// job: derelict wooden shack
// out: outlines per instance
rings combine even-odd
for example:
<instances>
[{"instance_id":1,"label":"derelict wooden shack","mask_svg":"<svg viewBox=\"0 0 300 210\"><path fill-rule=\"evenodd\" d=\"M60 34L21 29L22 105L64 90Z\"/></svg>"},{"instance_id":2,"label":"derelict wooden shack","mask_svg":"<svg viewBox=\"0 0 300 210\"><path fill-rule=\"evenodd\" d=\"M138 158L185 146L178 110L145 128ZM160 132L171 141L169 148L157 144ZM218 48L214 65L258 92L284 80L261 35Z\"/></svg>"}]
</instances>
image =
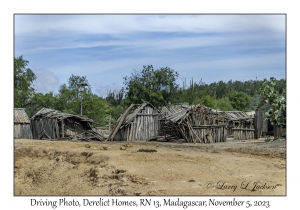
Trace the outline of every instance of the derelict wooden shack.
<instances>
[{"instance_id":1,"label":"derelict wooden shack","mask_svg":"<svg viewBox=\"0 0 300 210\"><path fill-rule=\"evenodd\" d=\"M14 111L14 138L21 139L32 139L32 134L30 124L30 120L24 108L15 108Z\"/></svg>"},{"instance_id":2,"label":"derelict wooden shack","mask_svg":"<svg viewBox=\"0 0 300 210\"><path fill-rule=\"evenodd\" d=\"M227 137L233 137L235 140L254 139L254 126L253 117L252 117L241 111L221 111L206 107L200 104L192 106L181 104L183 105L172 105L168 107L163 107L162 112L164 116L161 121L161 125L163 133L173 136L177 139L184 139L188 142L201 143L206 143L225 142Z\"/></svg>"},{"instance_id":3,"label":"derelict wooden shack","mask_svg":"<svg viewBox=\"0 0 300 210\"><path fill-rule=\"evenodd\" d=\"M43 108L34 115L31 119L31 127L34 140L35 139L67 139L90 140L103 140L103 136L96 132L92 130L91 123L92 125L93 121L85 116L77 115L66 113L60 111L47 108Z\"/></svg>"},{"instance_id":4,"label":"derelict wooden shack","mask_svg":"<svg viewBox=\"0 0 300 210\"><path fill-rule=\"evenodd\" d=\"M255 111L254 126L255 124L255 138L257 139L261 137L265 137L269 135L271 135L275 137L280 137L286 134L286 130L287 129L279 126L273 126L270 120L271 119L267 119L265 113L267 111L268 107L268 105L266 104L259 109Z\"/></svg>"},{"instance_id":5,"label":"derelict wooden shack","mask_svg":"<svg viewBox=\"0 0 300 210\"><path fill-rule=\"evenodd\" d=\"M226 119L222 115L210 108L199 104L194 106L182 105L178 105L177 107L171 106L170 108L164 107L162 112L166 114L161 121L162 130L164 134L170 135L175 137L178 139L184 139L188 142L201 143L206 143L225 142L227 133L226 124Z\"/></svg>"},{"instance_id":6,"label":"derelict wooden shack","mask_svg":"<svg viewBox=\"0 0 300 210\"><path fill-rule=\"evenodd\" d=\"M125 141L148 140L151 138L160 134L160 124L159 120L161 119L161 114L159 110L151 104L147 102L140 104L133 104L127 108L127 109L119 118L115 124L107 140Z\"/></svg>"},{"instance_id":7,"label":"derelict wooden shack","mask_svg":"<svg viewBox=\"0 0 300 210\"><path fill-rule=\"evenodd\" d=\"M232 137L236 140L254 139L254 133L255 129L254 126L254 117L250 116L244 112L240 111L221 111L220 114L224 117L227 122L227 135L228 137Z\"/></svg>"}]
</instances>

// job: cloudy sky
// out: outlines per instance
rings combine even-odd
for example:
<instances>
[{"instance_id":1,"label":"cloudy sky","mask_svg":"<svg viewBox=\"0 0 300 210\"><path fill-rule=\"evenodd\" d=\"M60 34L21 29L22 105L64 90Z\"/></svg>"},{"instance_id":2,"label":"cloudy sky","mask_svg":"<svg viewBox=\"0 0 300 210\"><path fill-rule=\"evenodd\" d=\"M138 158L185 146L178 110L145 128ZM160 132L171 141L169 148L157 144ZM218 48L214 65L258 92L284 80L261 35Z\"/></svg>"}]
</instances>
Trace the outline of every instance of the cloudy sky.
<instances>
[{"instance_id":1,"label":"cloudy sky","mask_svg":"<svg viewBox=\"0 0 300 210\"><path fill-rule=\"evenodd\" d=\"M15 57L22 55L24 59L29 61L29 67L34 71L38 78L34 86L38 92L46 93L50 91L57 93L60 85L66 83L71 75L86 76L92 87L93 92L101 96L105 96L108 90L119 90L123 85L123 77L130 74L135 70L142 70L143 65L152 65L156 68L169 66L180 74L177 83L181 84L185 78L188 82L192 79L197 82L201 80L208 84L212 82L234 80L253 80L274 77L278 79L285 78L286 68L286 47L285 40L286 28L285 15L14 15L14 51Z\"/></svg>"}]
</instances>

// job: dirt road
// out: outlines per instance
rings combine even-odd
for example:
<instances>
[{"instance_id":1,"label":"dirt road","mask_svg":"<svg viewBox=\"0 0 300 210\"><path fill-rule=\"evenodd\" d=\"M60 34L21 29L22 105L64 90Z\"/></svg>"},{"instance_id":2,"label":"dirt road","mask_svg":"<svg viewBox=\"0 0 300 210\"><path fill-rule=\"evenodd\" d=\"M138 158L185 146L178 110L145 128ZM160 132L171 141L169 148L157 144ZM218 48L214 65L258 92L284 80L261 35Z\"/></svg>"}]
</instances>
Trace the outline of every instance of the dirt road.
<instances>
[{"instance_id":1,"label":"dirt road","mask_svg":"<svg viewBox=\"0 0 300 210\"><path fill-rule=\"evenodd\" d=\"M15 177L14 188L14 195L123 195L235 195L286 195L286 156L285 141L279 140L272 142L265 142L261 140L250 140L242 142L234 141L224 143L208 144L198 144L155 142L87 142L51 141L15 139L14 172ZM156 150L156 152L139 152L140 149L149 150Z\"/></svg>"}]
</instances>

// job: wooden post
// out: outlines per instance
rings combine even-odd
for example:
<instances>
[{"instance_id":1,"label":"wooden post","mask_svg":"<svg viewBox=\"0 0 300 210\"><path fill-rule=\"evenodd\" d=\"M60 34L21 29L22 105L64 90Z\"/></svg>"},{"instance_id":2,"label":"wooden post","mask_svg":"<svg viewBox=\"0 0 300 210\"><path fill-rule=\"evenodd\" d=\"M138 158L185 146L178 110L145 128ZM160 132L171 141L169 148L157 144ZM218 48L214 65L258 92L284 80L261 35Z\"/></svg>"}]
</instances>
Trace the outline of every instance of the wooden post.
<instances>
[{"instance_id":1,"label":"wooden post","mask_svg":"<svg viewBox=\"0 0 300 210\"><path fill-rule=\"evenodd\" d=\"M116 127L114 129L112 133L111 131L110 137L109 135L108 140L113 140L113 139L120 127L123 121L131 109L131 108L135 106L135 104L131 104L130 106L120 118L118 123Z\"/></svg>"},{"instance_id":2,"label":"wooden post","mask_svg":"<svg viewBox=\"0 0 300 210\"><path fill-rule=\"evenodd\" d=\"M64 126L63 119L64 121L63 117L61 121L62 131L62 138L64 138Z\"/></svg>"}]
</instances>

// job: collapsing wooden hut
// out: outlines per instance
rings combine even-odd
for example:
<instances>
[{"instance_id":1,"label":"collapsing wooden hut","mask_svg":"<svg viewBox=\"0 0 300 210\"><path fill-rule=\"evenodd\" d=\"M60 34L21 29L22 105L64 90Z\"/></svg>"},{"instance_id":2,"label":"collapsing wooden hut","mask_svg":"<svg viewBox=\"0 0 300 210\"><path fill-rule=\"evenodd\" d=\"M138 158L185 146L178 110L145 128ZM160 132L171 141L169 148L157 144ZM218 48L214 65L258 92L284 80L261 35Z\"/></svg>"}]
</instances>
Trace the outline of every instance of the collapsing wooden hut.
<instances>
[{"instance_id":1,"label":"collapsing wooden hut","mask_svg":"<svg viewBox=\"0 0 300 210\"><path fill-rule=\"evenodd\" d=\"M163 108L163 112L167 115L163 117L161 121L161 125L163 133L169 135L174 136L179 139L184 139L188 142L201 143L209 143L222 142L226 141L227 130L225 126L226 126L226 119L222 115L208 107L207 107L200 104L192 106L180 105L174 108L169 109L169 115L166 107Z\"/></svg>"},{"instance_id":2,"label":"collapsing wooden hut","mask_svg":"<svg viewBox=\"0 0 300 210\"><path fill-rule=\"evenodd\" d=\"M275 137L280 137L286 134L286 128L285 128L278 126L273 126L270 119L267 119L265 113L268 109L269 107L270 106L266 104L259 109L255 111L254 123L255 131L255 138L257 139L261 137L265 137L269 135L271 135Z\"/></svg>"},{"instance_id":3,"label":"collapsing wooden hut","mask_svg":"<svg viewBox=\"0 0 300 210\"><path fill-rule=\"evenodd\" d=\"M254 139L254 118L241 111L223 111L215 110L200 104L194 106L182 105L171 105L169 108L165 107L162 108L162 112L165 115L162 119L162 125L161 125L163 133L174 136L179 139L184 139L189 142L211 143L220 142L225 142L227 137L233 137L235 140Z\"/></svg>"},{"instance_id":4,"label":"collapsing wooden hut","mask_svg":"<svg viewBox=\"0 0 300 210\"><path fill-rule=\"evenodd\" d=\"M147 102L140 104L133 104L127 108L127 109L119 118L116 122L107 140L127 141L142 140L148 140L153 137L159 135L160 131L160 125L159 120L161 119L161 115L160 111L151 104Z\"/></svg>"},{"instance_id":5,"label":"collapsing wooden hut","mask_svg":"<svg viewBox=\"0 0 300 210\"><path fill-rule=\"evenodd\" d=\"M223 116L227 122L227 135L228 137L232 137L236 140L254 139L254 130L255 132L254 125L254 117L249 116L249 115L244 112L240 111L220 111L219 114Z\"/></svg>"},{"instance_id":6,"label":"collapsing wooden hut","mask_svg":"<svg viewBox=\"0 0 300 210\"><path fill-rule=\"evenodd\" d=\"M96 132L92 130L91 125L94 121L84 116L70 114L47 108L43 108L34 115L31 119L31 127L34 140L35 139L40 139L44 138L49 139L62 139L66 138L70 139L87 140L103 140L103 136Z\"/></svg>"},{"instance_id":7,"label":"collapsing wooden hut","mask_svg":"<svg viewBox=\"0 0 300 210\"><path fill-rule=\"evenodd\" d=\"M32 134L30 126L30 120L27 114L26 113L24 108L15 108L14 111L14 138L21 139L32 139Z\"/></svg>"}]
</instances>

